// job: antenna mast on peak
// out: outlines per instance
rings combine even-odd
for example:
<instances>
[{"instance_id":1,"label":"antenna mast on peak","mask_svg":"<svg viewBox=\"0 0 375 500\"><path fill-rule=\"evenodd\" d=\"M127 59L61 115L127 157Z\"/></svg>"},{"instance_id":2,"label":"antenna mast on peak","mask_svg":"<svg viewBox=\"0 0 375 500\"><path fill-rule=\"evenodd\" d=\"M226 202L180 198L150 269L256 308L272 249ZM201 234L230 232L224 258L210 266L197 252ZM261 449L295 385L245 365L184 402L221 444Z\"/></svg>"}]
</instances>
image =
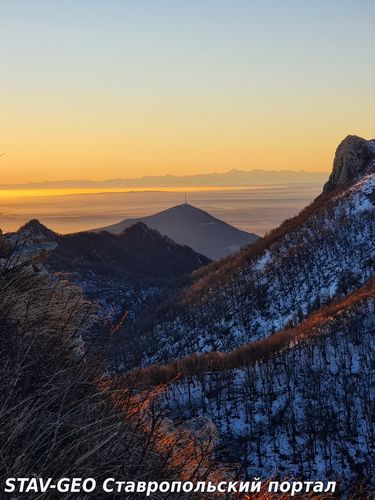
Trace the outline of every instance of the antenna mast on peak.
<instances>
[{"instance_id":1,"label":"antenna mast on peak","mask_svg":"<svg viewBox=\"0 0 375 500\"><path fill-rule=\"evenodd\" d=\"M185 191L185 204L187 204L187 194Z\"/></svg>"}]
</instances>

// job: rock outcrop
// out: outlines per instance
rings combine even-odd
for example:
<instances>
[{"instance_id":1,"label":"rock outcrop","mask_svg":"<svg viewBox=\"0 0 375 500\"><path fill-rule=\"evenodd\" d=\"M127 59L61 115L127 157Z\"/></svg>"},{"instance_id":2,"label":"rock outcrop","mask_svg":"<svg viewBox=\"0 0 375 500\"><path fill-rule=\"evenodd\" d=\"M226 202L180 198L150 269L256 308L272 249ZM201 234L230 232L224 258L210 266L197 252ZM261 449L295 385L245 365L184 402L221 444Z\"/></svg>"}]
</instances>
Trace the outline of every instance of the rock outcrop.
<instances>
[{"instance_id":1,"label":"rock outcrop","mask_svg":"<svg viewBox=\"0 0 375 500\"><path fill-rule=\"evenodd\" d=\"M56 241L57 237L56 233L45 226L40 221L36 219L32 219L22 226L16 233L18 237L24 240L31 240L32 242L43 241Z\"/></svg>"},{"instance_id":2,"label":"rock outcrop","mask_svg":"<svg viewBox=\"0 0 375 500\"><path fill-rule=\"evenodd\" d=\"M333 169L328 181L324 186L323 193L329 193L339 186L351 181L359 178L375 167L375 140L369 141L354 135L349 135L340 143L336 151L333 165Z\"/></svg>"}]
</instances>

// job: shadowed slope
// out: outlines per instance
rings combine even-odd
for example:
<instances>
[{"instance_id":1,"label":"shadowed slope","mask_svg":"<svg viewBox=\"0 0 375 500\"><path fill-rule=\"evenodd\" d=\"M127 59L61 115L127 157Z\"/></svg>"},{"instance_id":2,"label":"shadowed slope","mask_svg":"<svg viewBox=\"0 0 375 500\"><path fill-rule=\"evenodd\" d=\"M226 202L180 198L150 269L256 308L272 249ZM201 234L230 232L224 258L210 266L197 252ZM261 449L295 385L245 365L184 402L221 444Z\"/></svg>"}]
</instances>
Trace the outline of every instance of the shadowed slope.
<instances>
[{"instance_id":1,"label":"shadowed slope","mask_svg":"<svg viewBox=\"0 0 375 500\"><path fill-rule=\"evenodd\" d=\"M165 236L141 223L136 223L119 234L113 234L103 231L99 233L80 232L68 235L56 236L57 247L47 262L52 268L58 271L70 271L79 269L84 272L115 273L119 274L136 275L147 277L159 277L172 278L185 273L189 273L195 269L210 262L207 258L194 252L191 248L177 244Z\"/></svg>"}]
</instances>

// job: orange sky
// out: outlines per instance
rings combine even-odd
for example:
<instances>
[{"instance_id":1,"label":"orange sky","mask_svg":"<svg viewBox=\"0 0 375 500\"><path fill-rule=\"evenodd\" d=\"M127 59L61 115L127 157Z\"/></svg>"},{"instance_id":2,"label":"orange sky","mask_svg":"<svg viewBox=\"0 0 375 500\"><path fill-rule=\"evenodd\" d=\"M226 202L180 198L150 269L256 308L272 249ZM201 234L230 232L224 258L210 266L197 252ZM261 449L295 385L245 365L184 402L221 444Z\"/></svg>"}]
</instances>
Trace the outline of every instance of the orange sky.
<instances>
[{"instance_id":1,"label":"orange sky","mask_svg":"<svg viewBox=\"0 0 375 500\"><path fill-rule=\"evenodd\" d=\"M373 24L375 10L373 2L362 0L360 10L355 2L318 0L310 4L293 0L273 3L272 10L263 2L234 1L174 2L163 0L154 4L140 0L136 2L92 2L88 11L86 2L67 0L62 11L59 2L37 0L31 4L15 0L3 6L0 24L0 154L1 184L73 179L101 179L169 174L179 175L254 168L329 171L337 143L348 134L356 134L369 138L375 137L375 68L372 51L375 44Z\"/></svg>"},{"instance_id":2,"label":"orange sky","mask_svg":"<svg viewBox=\"0 0 375 500\"><path fill-rule=\"evenodd\" d=\"M361 120L361 129L354 129L340 110L323 124L312 116L312 103L305 106L303 113L297 109L288 112L288 104L284 104L277 109L259 109L260 116L255 123L250 116L235 120L240 113L239 105L223 110L222 106L213 107L209 111L207 102L193 110L172 109L169 113L155 112L155 107L144 111L129 110L124 104L122 112L117 107L117 119L99 112L97 116L86 116L81 104L77 103L77 109L70 113L55 105L47 106L42 116L38 113L29 113L26 117L23 110L9 104L5 111L11 119L1 137L2 150L7 154L0 158L1 178L2 183L17 183L48 180L85 179L101 180L107 178L170 174L178 175L211 172L222 172L234 168L250 170L254 168L275 169L302 169L312 171L330 171L335 149L339 141L350 131L371 138L372 119ZM38 99L34 96L33 101L37 107ZM338 127L336 120L341 115ZM140 115L145 117L140 123Z\"/></svg>"}]
</instances>

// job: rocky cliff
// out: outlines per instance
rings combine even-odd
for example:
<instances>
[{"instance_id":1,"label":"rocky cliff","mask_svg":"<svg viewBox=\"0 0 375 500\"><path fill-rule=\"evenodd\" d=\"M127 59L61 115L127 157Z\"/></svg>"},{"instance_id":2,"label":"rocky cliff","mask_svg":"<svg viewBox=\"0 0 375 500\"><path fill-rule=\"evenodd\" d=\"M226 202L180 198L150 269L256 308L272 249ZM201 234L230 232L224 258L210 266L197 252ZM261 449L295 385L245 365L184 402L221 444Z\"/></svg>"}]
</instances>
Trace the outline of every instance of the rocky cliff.
<instances>
[{"instance_id":1,"label":"rocky cliff","mask_svg":"<svg viewBox=\"0 0 375 500\"><path fill-rule=\"evenodd\" d=\"M339 186L344 184L352 180L358 179L371 170L375 168L375 140L368 141L360 137L353 135L349 135L339 144L335 155L332 172L327 182L324 187L323 192L327 193L332 191Z\"/></svg>"}]
</instances>

